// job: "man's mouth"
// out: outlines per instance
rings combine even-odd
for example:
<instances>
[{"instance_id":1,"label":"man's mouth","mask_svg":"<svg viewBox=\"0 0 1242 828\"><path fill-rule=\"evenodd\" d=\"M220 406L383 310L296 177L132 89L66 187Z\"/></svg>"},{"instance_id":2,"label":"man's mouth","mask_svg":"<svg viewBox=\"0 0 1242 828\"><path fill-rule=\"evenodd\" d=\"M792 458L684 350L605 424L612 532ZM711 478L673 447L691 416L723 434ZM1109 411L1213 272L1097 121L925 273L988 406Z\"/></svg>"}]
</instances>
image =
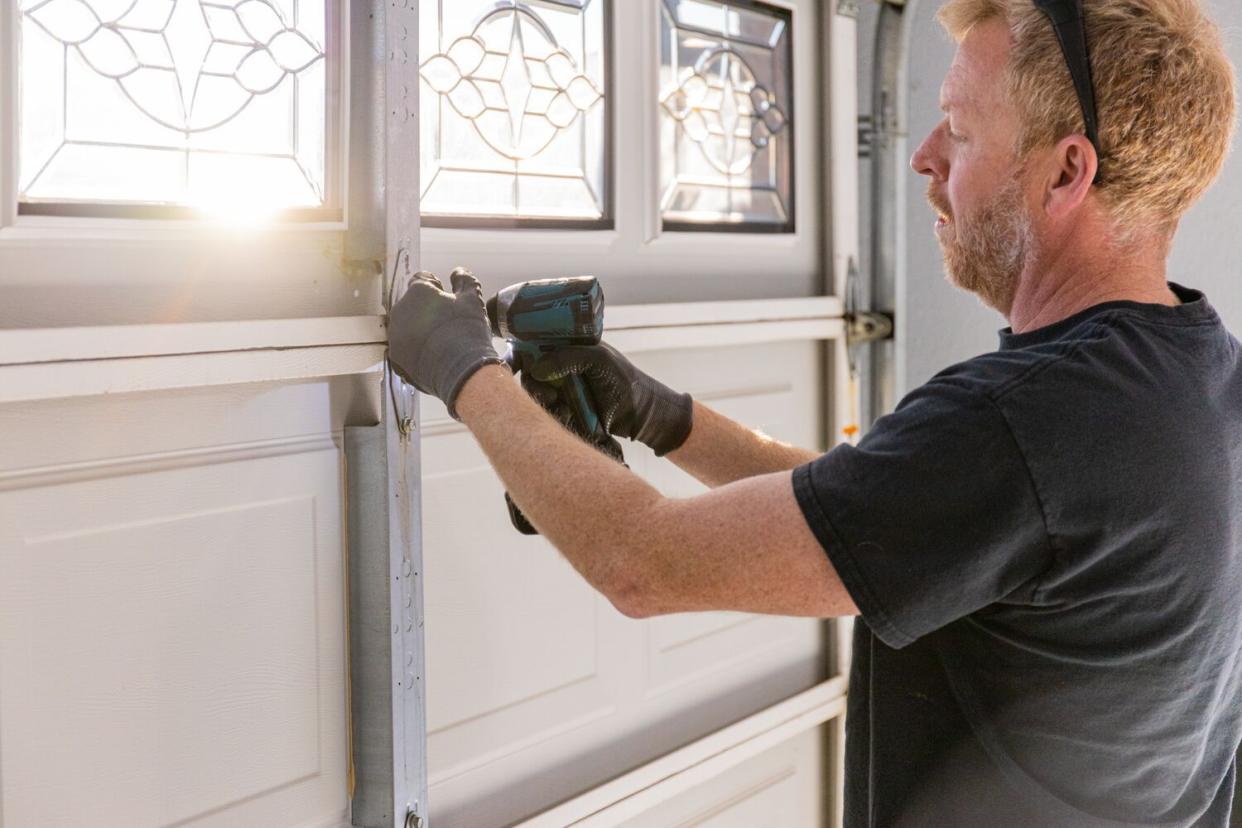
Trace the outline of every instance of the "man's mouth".
<instances>
[{"instance_id":1,"label":"man's mouth","mask_svg":"<svg viewBox=\"0 0 1242 828\"><path fill-rule=\"evenodd\" d=\"M951 223L951 218L949 212L949 206L947 201L939 191L935 189L934 184L929 182L927 193L927 199L929 204L936 214L937 218L935 225L935 229L939 231Z\"/></svg>"}]
</instances>

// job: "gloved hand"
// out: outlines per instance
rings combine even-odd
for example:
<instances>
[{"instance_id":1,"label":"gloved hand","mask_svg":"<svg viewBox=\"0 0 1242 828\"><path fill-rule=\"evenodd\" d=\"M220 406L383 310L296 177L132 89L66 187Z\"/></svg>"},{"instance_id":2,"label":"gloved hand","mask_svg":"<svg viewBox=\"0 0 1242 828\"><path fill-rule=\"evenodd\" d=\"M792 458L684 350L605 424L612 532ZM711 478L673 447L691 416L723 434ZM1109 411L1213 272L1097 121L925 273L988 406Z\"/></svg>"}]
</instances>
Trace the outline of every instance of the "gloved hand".
<instances>
[{"instance_id":1,"label":"gloved hand","mask_svg":"<svg viewBox=\"0 0 1242 828\"><path fill-rule=\"evenodd\" d=\"M620 353L605 343L595 346L568 347L545 354L536 359L524 354L520 367L524 375L523 386L539 400L541 392L535 384L559 380L574 374L582 376L586 383L603 426L612 435L637 440L651 447L659 457L680 447L689 436L693 423L693 401L689 394L679 394L639 370Z\"/></svg>"},{"instance_id":2,"label":"gloved hand","mask_svg":"<svg viewBox=\"0 0 1242 828\"><path fill-rule=\"evenodd\" d=\"M391 311L389 322L389 360L397 374L420 391L434 395L443 401L453 419L459 419L455 409L457 395L473 373L486 364L504 364L494 347L480 284L469 270L457 267L451 275L452 293L447 293L434 275L425 271L418 273L405 294Z\"/></svg>"},{"instance_id":3,"label":"gloved hand","mask_svg":"<svg viewBox=\"0 0 1242 828\"><path fill-rule=\"evenodd\" d=\"M561 399L557 389L552 385L536 380L527 372L521 374L521 385L527 393L560 423L562 427L582 437L583 427L579 425L578 418L573 409ZM593 440L584 437L603 453L611 457L621 464L626 465L622 448L616 439L607 433Z\"/></svg>"}]
</instances>

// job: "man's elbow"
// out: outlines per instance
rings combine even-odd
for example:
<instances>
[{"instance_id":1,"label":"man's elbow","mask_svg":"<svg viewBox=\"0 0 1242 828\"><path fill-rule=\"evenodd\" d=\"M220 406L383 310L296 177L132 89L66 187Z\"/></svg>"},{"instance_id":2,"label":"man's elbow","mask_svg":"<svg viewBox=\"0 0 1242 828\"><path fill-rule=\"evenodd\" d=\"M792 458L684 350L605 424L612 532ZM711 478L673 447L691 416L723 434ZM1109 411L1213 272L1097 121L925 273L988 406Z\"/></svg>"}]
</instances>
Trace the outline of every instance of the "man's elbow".
<instances>
[{"instance_id":1,"label":"man's elbow","mask_svg":"<svg viewBox=\"0 0 1242 828\"><path fill-rule=\"evenodd\" d=\"M619 577L605 589L605 595L617 611L631 619L640 620L650 618L663 613L658 607L654 589L647 583L641 580L628 577Z\"/></svg>"},{"instance_id":2,"label":"man's elbow","mask_svg":"<svg viewBox=\"0 0 1242 828\"><path fill-rule=\"evenodd\" d=\"M632 559L625 564L616 567L601 590L617 611L629 618L637 620L645 619L669 613L667 596L658 581L654 578L636 561Z\"/></svg>"}]
</instances>

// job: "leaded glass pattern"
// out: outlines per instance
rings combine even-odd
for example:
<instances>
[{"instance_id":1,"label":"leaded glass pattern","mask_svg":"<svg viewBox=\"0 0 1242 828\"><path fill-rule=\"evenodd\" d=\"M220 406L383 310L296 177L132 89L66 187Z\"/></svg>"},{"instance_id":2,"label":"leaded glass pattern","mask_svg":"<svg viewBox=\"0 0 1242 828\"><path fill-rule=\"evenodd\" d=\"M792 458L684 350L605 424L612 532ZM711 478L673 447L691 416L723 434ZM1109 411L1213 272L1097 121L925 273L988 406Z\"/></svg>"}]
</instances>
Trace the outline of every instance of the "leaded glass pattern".
<instances>
[{"instance_id":1,"label":"leaded glass pattern","mask_svg":"<svg viewBox=\"0 0 1242 828\"><path fill-rule=\"evenodd\" d=\"M324 206L327 177L328 0L21 0L19 196L22 203L64 202L254 210Z\"/></svg>"},{"instance_id":2,"label":"leaded glass pattern","mask_svg":"<svg viewBox=\"0 0 1242 828\"><path fill-rule=\"evenodd\" d=\"M660 120L661 124L661 213L665 230L739 230L792 232L794 228L793 196L792 17L788 11L756 2L717 2L713 0L661 0Z\"/></svg>"},{"instance_id":3,"label":"leaded glass pattern","mask_svg":"<svg viewBox=\"0 0 1242 828\"><path fill-rule=\"evenodd\" d=\"M426 224L464 224L566 222L603 223L609 218L607 58L607 0L420 0L421 150L422 216Z\"/></svg>"}]
</instances>

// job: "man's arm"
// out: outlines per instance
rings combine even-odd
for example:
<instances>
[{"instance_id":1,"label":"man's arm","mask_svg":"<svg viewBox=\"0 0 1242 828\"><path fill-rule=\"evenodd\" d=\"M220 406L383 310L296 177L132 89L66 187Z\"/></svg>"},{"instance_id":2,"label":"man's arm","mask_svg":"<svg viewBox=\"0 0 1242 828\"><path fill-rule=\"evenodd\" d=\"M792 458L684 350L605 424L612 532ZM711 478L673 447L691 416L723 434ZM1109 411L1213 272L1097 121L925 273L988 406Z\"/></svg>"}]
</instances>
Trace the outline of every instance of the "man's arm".
<instances>
[{"instance_id":1,"label":"man's arm","mask_svg":"<svg viewBox=\"0 0 1242 828\"><path fill-rule=\"evenodd\" d=\"M456 410L473 433L520 509L596 589L628 616L637 617L692 610L731 610L797 616L826 617L858 614L853 603L797 504L788 470L749 478L690 499L668 499L640 478L569 433L515 384L507 368L485 365L468 379L456 399Z\"/></svg>"},{"instance_id":2,"label":"man's arm","mask_svg":"<svg viewBox=\"0 0 1242 828\"><path fill-rule=\"evenodd\" d=\"M554 389L545 383L577 375L585 381L609 433L643 442L661 456L666 456L710 488L753 476L791 470L817 457L817 453L789 446L735 422L690 398L689 394L679 394L637 368L628 358L605 342L598 345L565 348L523 362L523 386L546 406L555 409L562 405Z\"/></svg>"},{"instance_id":3,"label":"man's arm","mask_svg":"<svg viewBox=\"0 0 1242 828\"><path fill-rule=\"evenodd\" d=\"M817 458L818 453L780 442L759 431L752 430L696 401L693 410L693 425L685 444L667 455L668 459L706 485L713 488L754 476L792 470Z\"/></svg>"}]
</instances>

